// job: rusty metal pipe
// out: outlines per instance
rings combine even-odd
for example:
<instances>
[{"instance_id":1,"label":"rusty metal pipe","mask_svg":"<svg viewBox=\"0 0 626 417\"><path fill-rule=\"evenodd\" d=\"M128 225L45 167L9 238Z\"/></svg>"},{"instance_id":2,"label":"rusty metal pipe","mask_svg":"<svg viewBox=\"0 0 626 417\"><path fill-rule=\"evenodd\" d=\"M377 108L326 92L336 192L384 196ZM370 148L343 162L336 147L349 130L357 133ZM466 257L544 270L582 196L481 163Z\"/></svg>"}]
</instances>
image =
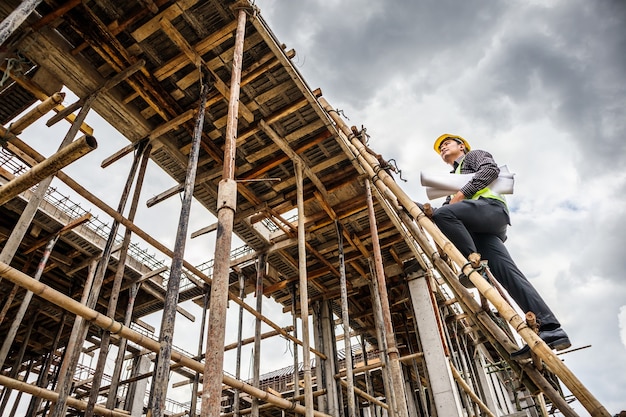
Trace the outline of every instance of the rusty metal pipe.
<instances>
[{"instance_id":1,"label":"rusty metal pipe","mask_svg":"<svg viewBox=\"0 0 626 417\"><path fill-rule=\"evenodd\" d=\"M45 179L90 152L97 148L97 141L93 136L85 135L68 145L62 148L57 152L42 162L36 165L24 174L8 182L0 188L0 205L4 204L19 194Z\"/></svg>"}]
</instances>

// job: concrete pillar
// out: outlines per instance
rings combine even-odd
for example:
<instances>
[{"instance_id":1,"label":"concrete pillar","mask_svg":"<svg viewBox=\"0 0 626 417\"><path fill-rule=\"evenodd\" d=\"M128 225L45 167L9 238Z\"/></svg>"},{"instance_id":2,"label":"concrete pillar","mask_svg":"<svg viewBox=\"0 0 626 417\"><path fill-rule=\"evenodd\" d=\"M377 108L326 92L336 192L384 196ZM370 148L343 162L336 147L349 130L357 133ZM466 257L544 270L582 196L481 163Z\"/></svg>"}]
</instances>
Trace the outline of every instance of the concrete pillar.
<instances>
[{"instance_id":1,"label":"concrete pillar","mask_svg":"<svg viewBox=\"0 0 626 417\"><path fill-rule=\"evenodd\" d=\"M144 402L147 390L148 378L143 378L135 382L131 383L126 400L126 408L132 417L139 417L143 416ZM147 355L141 355L136 359L136 363L133 367L133 372L135 375L139 375L147 373L150 371L151 361Z\"/></svg>"},{"instance_id":2,"label":"concrete pillar","mask_svg":"<svg viewBox=\"0 0 626 417\"><path fill-rule=\"evenodd\" d=\"M448 364L448 359L444 350L437 320L427 280L423 271L416 271L408 274L407 279L416 321L422 346L432 394L438 416L450 417L463 415L459 399L459 394Z\"/></svg>"}]
</instances>

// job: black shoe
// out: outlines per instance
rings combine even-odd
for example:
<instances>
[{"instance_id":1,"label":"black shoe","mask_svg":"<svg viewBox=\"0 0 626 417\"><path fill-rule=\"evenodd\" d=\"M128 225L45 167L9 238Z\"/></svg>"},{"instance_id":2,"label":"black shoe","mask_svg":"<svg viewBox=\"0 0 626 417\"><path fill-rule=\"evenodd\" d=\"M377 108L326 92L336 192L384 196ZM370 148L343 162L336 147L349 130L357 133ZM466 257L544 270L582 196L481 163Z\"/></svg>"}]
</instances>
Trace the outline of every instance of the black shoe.
<instances>
[{"instance_id":1,"label":"black shoe","mask_svg":"<svg viewBox=\"0 0 626 417\"><path fill-rule=\"evenodd\" d=\"M569 348L571 343L567 335L561 327L554 330L540 331L539 336L548 346L551 349L559 351ZM524 345L521 349L510 354L511 359L517 360L528 359L531 357L531 350L528 345Z\"/></svg>"},{"instance_id":2,"label":"black shoe","mask_svg":"<svg viewBox=\"0 0 626 417\"><path fill-rule=\"evenodd\" d=\"M466 275L462 272L461 272L458 277L460 283L466 288L471 289L476 288L474 284L467 275ZM490 282L489 278L488 278L486 273L483 269L480 273L483 278L489 282Z\"/></svg>"}]
</instances>

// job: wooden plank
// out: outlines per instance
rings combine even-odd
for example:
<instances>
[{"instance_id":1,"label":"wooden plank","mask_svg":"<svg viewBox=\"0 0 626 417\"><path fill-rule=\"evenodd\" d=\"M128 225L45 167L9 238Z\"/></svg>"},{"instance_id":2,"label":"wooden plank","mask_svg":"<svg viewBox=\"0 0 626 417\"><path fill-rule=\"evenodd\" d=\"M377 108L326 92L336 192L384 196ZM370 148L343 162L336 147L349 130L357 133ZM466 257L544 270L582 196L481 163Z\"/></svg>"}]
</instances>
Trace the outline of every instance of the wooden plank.
<instances>
[{"instance_id":1,"label":"wooden plank","mask_svg":"<svg viewBox=\"0 0 626 417\"><path fill-rule=\"evenodd\" d=\"M175 3L151 19L146 23L131 33L131 35L137 42L141 42L161 28L160 21L164 17L171 20L179 16L185 11L198 3L199 0L182 0Z\"/></svg>"}]
</instances>

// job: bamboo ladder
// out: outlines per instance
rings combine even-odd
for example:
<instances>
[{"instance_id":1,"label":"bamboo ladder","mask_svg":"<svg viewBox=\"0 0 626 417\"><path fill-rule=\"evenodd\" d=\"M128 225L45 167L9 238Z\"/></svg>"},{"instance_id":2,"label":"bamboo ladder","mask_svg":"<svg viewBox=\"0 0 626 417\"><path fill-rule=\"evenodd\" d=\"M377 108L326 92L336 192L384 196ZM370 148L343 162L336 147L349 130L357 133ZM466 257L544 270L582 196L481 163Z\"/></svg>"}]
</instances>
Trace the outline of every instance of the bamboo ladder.
<instances>
[{"instance_id":1,"label":"bamboo ladder","mask_svg":"<svg viewBox=\"0 0 626 417\"><path fill-rule=\"evenodd\" d=\"M403 223L413 236L453 290L465 300L459 304L467 313L474 316L491 341L496 341L496 348L504 359L511 364L512 369L522 369L529 374L538 387L560 410L565 416L578 416L560 396L528 362L518 363L509 358L508 354L518 348L499 332L491 319L491 326L477 310L474 301L462 296L469 294L459 284L456 276L423 236L415 236L422 233L415 223L423 230L428 233L437 245L469 278L481 295L487 299L497 310L502 318L514 329L531 348L534 356L540 359L550 371L554 373L580 402L592 417L611 417L608 412L582 383L517 313L497 289L487 282L474 268L460 252L443 234L408 195L400 188L393 178L382 168L377 158L351 130L336 111L324 98L319 98L320 104L337 127L339 137L353 154L356 160L374 184L385 203L397 210L397 216L403 218L402 211L406 210L411 216L404 215Z\"/></svg>"}]
</instances>

